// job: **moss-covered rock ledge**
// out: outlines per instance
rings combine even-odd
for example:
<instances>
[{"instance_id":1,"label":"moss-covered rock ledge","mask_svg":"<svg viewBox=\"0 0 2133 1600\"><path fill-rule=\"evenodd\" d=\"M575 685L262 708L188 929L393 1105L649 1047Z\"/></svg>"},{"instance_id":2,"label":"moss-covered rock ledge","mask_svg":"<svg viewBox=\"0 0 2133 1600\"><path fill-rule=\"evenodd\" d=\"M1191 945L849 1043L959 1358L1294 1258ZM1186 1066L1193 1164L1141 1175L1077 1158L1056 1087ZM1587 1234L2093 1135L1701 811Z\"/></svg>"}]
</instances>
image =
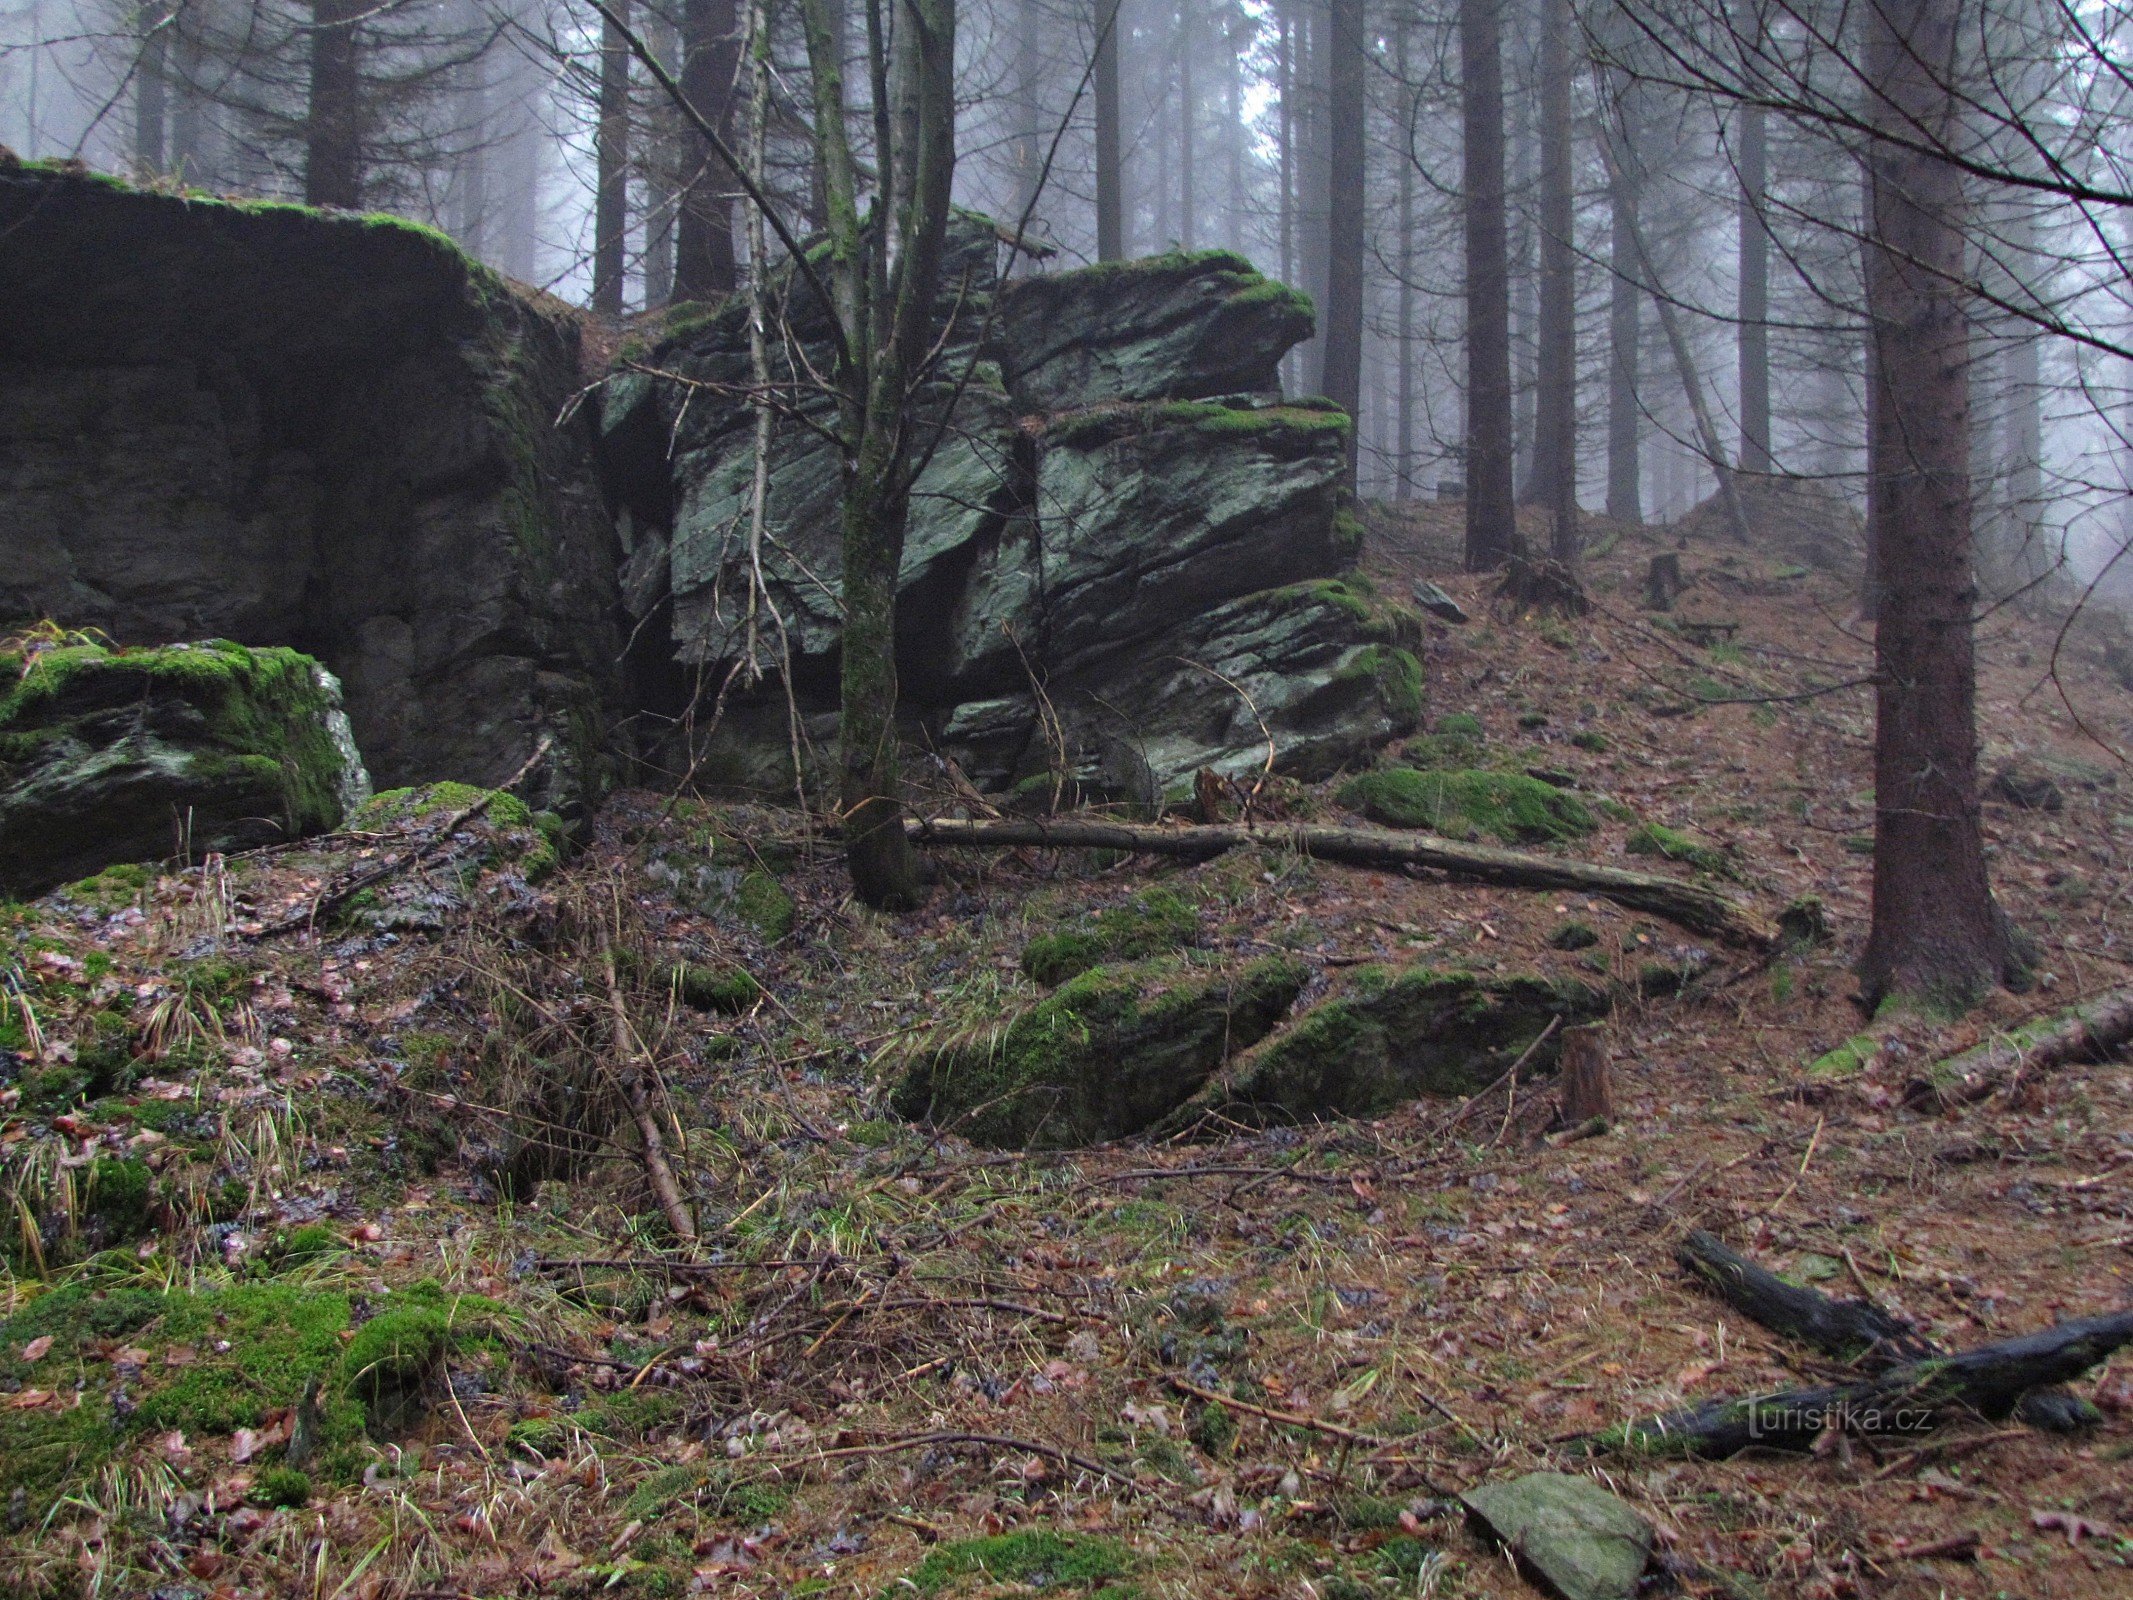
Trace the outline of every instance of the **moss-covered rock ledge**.
<instances>
[{"instance_id":1,"label":"moss-covered rock ledge","mask_svg":"<svg viewBox=\"0 0 2133 1600\"><path fill-rule=\"evenodd\" d=\"M1266 1036L1302 991L1310 970L1293 956L1270 956L1241 965L1215 966L1182 955L1094 967L1008 1022L957 1027L911 1051L892 1102L897 1113L988 1146L1070 1148L1140 1132L1181 1105L1215 1073L1227 1055Z\"/></svg>"},{"instance_id":2,"label":"moss-covered rock ledge","mask_svg":"<svg viewBox=\"0 0 2133 1600\"><path fill-rule=\"evenodd\" d=\"M315 659L286 648L253 649L221 640L125 651L86 641L37 650L0 650L0 878L0 891L31 895L121 862L162 859L179 851L224 851L330 829L366 798L370 787L341 709L340 686Z\"/></svg>"}]
</instances>

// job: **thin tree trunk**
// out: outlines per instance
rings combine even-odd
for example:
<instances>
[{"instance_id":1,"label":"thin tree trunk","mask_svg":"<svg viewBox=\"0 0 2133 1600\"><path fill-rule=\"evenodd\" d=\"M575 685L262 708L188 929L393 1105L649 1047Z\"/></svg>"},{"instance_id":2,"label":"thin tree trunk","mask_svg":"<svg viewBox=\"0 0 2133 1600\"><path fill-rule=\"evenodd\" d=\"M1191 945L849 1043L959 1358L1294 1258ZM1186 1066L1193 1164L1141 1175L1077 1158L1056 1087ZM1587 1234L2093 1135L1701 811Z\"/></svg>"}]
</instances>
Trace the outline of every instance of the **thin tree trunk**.
<instances>
[{"instance_id":1,"label":"thin tree trunk","mask_svg":"<svg viewBox=\"0 0 2133 1600\"><path fill-rule=\"evenodd\" d=\"M1740 464L1743 471L1767 474L1773 470L1768 339L1769 236L1765 219L1766 187L1766 114L1761 108L1743 105L1739 111L1738 302L1738 354L1741 438Z\"/></svg>"},{"instance_id":2,"label":"thin tree trunk","mask_svg":"<svg viewBox=\"0 0 2133 1600\"><path fill-rule=\"evenodd\" d=\"M362 128L358 28L368 9L354 0L314 0L311 16L309 100L306 129L305 199L308 204L355 210L361 206L362 168Z\"/></svg>"},{"instance_id":3,"label":"thin tree trunk","mask_svg":"<svg viewBox=\"0 0 2133 1600\"><path fill-rule=\"evenodd\" d=\"M1967 266L1963 183L1953 165L1894 143L1871 145L1870 303L1877 385L1868 470L1877 487L1875 559L1882 602L1876 636L1875 846L1872 921L1860 977L1869 1004L1895 993L1963 1004L2014 972L2011 931L1993 901L1986 875L1978 803L1972 615L1975 604L1968 449L1969 340L1961 289ZM1868 78L1887 99L1882 113L1910 137L1953 142L1961 136L1956 98L1960 18L1957 0L1883 0L1869 18Z\"/></svg>"},{"instance_id":4,"label":"thin tree trunk","mask_svg":"<svg viewBox=\"0 0 2133 1600\"><path fill-rule=\"evenodd\" d=\"M640 164L644 187L644 302L648 308L666 304L673 296L677 239L677 188L682 179L685 152L696 143L681 128L673 107L663 104L655 105L647 116ZM680 29L665 11L653 11L645 30L647 41L669 71L676 73L686 70Z\"/></svg>"},{"instance_id":5,"label":"thin tree trunk","mask_svg":"<svg viewBox=\"0 0 2133 1600\"><path fill-rule=\"evenodd\" d=\"M623 310L628 222L630 125L630 53L622 29L629 24L629 0L611 0L622 27L610 20L603 21L596 136L596 188L594 218L593 280L591 306L595 313L617 318Z\"/></svg>"},{"instance_id":6,"label":"thin tree trunk","mask_svg":"<svg viewBox=\"0 0 2133 1600\"><path fill-rule=\"evenodd\" d=\"M1245 216L1246 210L1244 164L1245 131L1239 54L1241 46L1234 32L1236 19L1231 17L1225 27L1221 56L1224 64L1224 140L1227 174L1226 224L1223 236L1230 248L1241 251L1245 243Z\"/></svg>"},{"instance_id":7,"label":"thin tree trunk","mask_svg":"<svg viewBox=\"0 0 2133 1600\"><path fill-rule=\"evenodd\" d=\"M1122 142L1119 67L1120 0L1097 0L1094 74L1097 252L1099 261L1116 261L1124 258Z\"/></svg>"},{"instance_id":8,"label":"thin tree trunk","mask_svg":"<svg viewBox=\"0 0 2133 1600\"><path fill-rule=\"evenodd\" d=\"M1044 116L1042 98L1043 66L1042 22L1037 0L1020 0L1016 8L1016 35L1015 95L1018 124L1015 152L1016 184L1014 220L1018 223L1029 215L1036 201L1044 151Z\"/></svg>"},{"instance_id":9,"label":"thin tree trunk","mask_svg":"<svg viewBox=\"0 0 2133 1600\"><path fill-rule=\"evenodd\" d=\"M673 292L675 300L715 302L731 292L738 282L731 202L726 187L728 176L706 152L689 160L677 218ZM729 137L739 56L735 0L684 0L682 91L687 100L723 138ZM841 2L835 4L834 49L842 62Z\"/></svg>"},{"instance_id":10,"label":"thin tree trunk","mask_svg":"<svg viewBox=\"0 0 2133 1600\"><path fill-rule=\"evenodd\" d=\"M1179 10L1179 52L1178 75L1180 104L1179 127L1180 196L1179 241L1188 252L1196 247L1197 204L1195 158L1197 105L1195 94L1193 9L1189 1Z\"/></svg>"},{"instance_id":11,"label":"thin tree trunk","mask_svg":"<svg viewBox=\"0 0 2133 1600\"><path fill-rule=\"evenodd\" d=\"M161 174L165 169L166 78L171 15L160 2L144 6L140 14L141 40L136 70L133 157L137 172L144 176Z\"/></svg>"},{"instance_id":12,"label":"thin tree trunk","mask_svg":"<svg viewBox=\"0 0 2133 1600\"><path fill-rule=\"evenodd\" d=\"M1278 103L1278 236L1281 282L1299 288L1295 247L1295 155L1297 132L1296 97L1294 0L1276 0L1278 19L1276 78ZM1281 360L1285 387L1295 387L1298 356L1293 348Z\"/></svg>"},{"instance_id":13,"label":"thin tree trunk","mask_svg":"<svg viewBox=\"0 0 2133 1600\"><path fill-rule=\"evenodd\" d=\"M1503 565L1512 555L1516 539L1512 476L1512 402L1510 376L1508 269L1505 206L1504 139L1499 0L1463 0L1459 16L1463 154L1467 382L1465 560L1468 570L1487 570Z\"/></svg>"},{"instance_id":14,"label":"thin tree trunk","mask_svg":"<svg viewBox=\"0 0 2133 1600\"><path fill-rule=\"evenodd\" d=\"M1366 80L1363 0L1332 0L1328 30L1329 152L1325 206L1327 221L1327 281L1319 391L1359 419L1362 397L1363 292ZM1361 436L1351 431L1345 482L1352 493L1357 487Z\"/></svg>"},{"instance_id":15,"label":"thin tree trunk","mask_svg":"<svg viewBox=\"0 0 2133 1600\"><path fill-rule=\"evenodd\" d=\"M1564 567L1575 569L1579 554L1575 421L1577 371L1570 106L1571 74L1569 0L1540 0L1543 9L1540 78L1539 129L1541 196L1539 255L1540 267L1535 432L1535 499L1548 510L1552 523L1551 555Z\"/></svg>"},{"instance_id":16,"label":"thin tree trunk","mask_svg":"<svg viewBox=\"0 0 2133 1600\"><path fill-rule=\"evenodd\" d=\"M1642 417L1640 396L1642 277L1636 243L1641 182L1637 109L1638 84L1626 78L1618 86L1602 133L1602 148L1607 157L1610 216L1610 271L1608 449L1607 515L1623 522L1643 522L1641 449Z\"/></svg>"},{"instance_id":17,"label":"thin tree trunk","mask_svg":"<svg viewBox=\"0 0 2133 1600\"><path fill-rule=\"evenodd\" d=\"M1412 15L1403 8L1395 25L1396 79L1399 85L1398 161L1400 178L1398 194L1397 385L1396 499L1403 502L1415 499L1415 290L1414 286L1415 176L1408 121L1416 112L1416 101L1408 86Z\"/></svg>"}]
</instances>

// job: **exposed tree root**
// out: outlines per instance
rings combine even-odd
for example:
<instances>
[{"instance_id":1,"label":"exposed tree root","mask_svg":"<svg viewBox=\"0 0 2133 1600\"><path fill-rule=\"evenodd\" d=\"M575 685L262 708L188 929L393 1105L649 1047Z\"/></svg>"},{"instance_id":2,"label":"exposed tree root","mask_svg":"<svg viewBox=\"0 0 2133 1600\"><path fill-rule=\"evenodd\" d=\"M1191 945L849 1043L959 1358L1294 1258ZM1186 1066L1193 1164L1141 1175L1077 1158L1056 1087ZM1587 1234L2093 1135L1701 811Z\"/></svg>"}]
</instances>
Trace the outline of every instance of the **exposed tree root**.
<instances>
[{"instance_id":1,"label":"exposed tree root","mask_svg":"<svg viewBox=\"0 0 2133 1600\"><path fill-rule=\"evenodd\" d=\"M997 822L939 819L910 822L912 841L924 846L966 848L1083 848L1155 853L1202 859L1247 846L1280 848L1339 864L1393 870L1422 867L1467 880L1538 890L1569 890L1598 896L1736 946L1762 951L1772 948L1780 935L1777 926L1759 912L1697 884L1653 874L1391 830L1294 824L1192 826L1172 827L1079 820Z\"/></svg>"}]
</instances>

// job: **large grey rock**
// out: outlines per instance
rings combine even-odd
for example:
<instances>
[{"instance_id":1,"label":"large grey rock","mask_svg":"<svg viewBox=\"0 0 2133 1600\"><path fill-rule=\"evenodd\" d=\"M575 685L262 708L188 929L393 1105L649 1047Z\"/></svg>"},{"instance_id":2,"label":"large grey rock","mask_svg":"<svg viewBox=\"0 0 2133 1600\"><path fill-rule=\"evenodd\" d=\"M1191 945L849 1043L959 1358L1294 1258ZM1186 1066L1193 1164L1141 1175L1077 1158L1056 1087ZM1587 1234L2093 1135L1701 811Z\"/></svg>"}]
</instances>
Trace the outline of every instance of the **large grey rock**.
<instances>
[{"instance_id":1,"label":"large grey rock","mask_svg":"<svg viewBox=\"0 0 2133 1600\"><path fill-rule=\"evenodd\" d=\"M965 216L952 229L943 381L970 370L914 489L899 592L898 675L909 734L988 788L1056 785L1159 800L1204 766L1239 775L1265 767L1322 776L1412 727L1420 708L1419 618L1354 584L1321 584L1351 567L1361 534L1341 491L1349 419L1321 403L1283 403L1271 390L1280 355L1311 327L1307 302L1221 251L1021 280L999 290L983 355L970 347L994 290L992 224ZM602 460L624 516L624 597L648 630L664 628L685 685L723 683L748 639L751 570L759 560L765 601L752 622L767 658L789 651L808 753L825 762L841 629L838 453L820 432L787 422L774 431L762 548L749 550L753 414L731 391L747 380L742 309L691 311L608 381L601 409ZM722 786L791 791L792 741L782 688L728 694L717 733L688 759L701 779ZM800 319L809 361L828 362L821 331ZM943 391L926 398L929 426L939 422Z\"/></svg>"},{"instance_id":2,"label":"large grey rock","mask_svg":"<svg viewBox=\"0 0 2133 1600\"><path fill-rule=\"evenodd\" d=\"M119 862L169 857L181 842L195 852L241 848L332 828L369 795L369 781L348 732L338 684L314 659L285 648L251 649L222 640L122 654L88 643L0 655L0 892L32 895Z\"/></svg>"},{"instance_id":3,"label":"large grey rock","mask_svg":"<svg viewBox=\"0 0 2133 1600\"><path fill-rule=\"evenodd\" d=\"M577 326L560 304L508 287L433 231L395 221L138 191L101 178L26 168L0 177L0 277L10 308L0 326L0 625L46 618L142 644L207 636L304 648L341 677L359 742L382 782L498 781L516 770L543 732L555 736L556 756L533 781L541 804L569 804L603 782L609 721L621 708L615 538L591 463L586 425L554 421L579 383Z\"/></svg>"},{"instance_id":4,"label":"large grey rock","mask_svg":"<svg viewBox=\"0 0 2133 1600\"><path fill-rule=\"evenodd\" d=\"M1259 274L1246 259L1226 250L1167 255L1015 280L1001 296L991 349L1000 359L1009 391L1024 410L1051 411L1110 402L1197 398L1238 392L1279 390L1278 361L1290 347L1311 335L1315 321L1309 298Z\"/></svg>"},{"instance_id":5,"label":"large grey rock","mask_svg":"<svg viewBox=\"0 0 2133 1600\"><path fill-rule=\"evenodd\" d=\"M1521 1568L1562 1600L1627 1600L1634 1595L1650 1556L1654 1530L1640 1515L1587 1478L1544 1472L1482 1485L1460 1496L1471 1515L1518 1558Z\"/></svg>"}]
</instances>

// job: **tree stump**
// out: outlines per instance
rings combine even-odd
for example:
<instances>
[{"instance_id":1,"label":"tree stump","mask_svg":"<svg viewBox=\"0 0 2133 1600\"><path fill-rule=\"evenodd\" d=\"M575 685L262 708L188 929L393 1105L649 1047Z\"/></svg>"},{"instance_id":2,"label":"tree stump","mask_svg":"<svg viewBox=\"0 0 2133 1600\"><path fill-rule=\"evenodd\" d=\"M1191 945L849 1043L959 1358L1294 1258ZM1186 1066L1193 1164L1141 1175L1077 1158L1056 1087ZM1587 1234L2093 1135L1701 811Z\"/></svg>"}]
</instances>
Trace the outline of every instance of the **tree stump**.
<instances>
[{"instance_id":1,"label":"tree stump","mask_svg":"<svg viewBox=\"0 0 2133 1600\"><path fill-rule=\"evenodd\" d=\"M1663 612L1671 610L1674 602L1688 585L1682 571L1678 552L1668 551L1653 556L1647 569L1645 602L1646 608Z\"/></svg>"},{"instance_id":2,"label":"tree stump","mask_svg":"<svg viewBox=\"0 0 2133 1600\"><path fill-rule=\"evenodd\" d=\"M1608 1056L1602 1040L1602 1030L1595 1024L1568 1029L1563 1036L1559 1065L1562 1126L1573 1129L1596 1119L1610 1124L1614 1117Z\"/></svg>"}]
</instances>

